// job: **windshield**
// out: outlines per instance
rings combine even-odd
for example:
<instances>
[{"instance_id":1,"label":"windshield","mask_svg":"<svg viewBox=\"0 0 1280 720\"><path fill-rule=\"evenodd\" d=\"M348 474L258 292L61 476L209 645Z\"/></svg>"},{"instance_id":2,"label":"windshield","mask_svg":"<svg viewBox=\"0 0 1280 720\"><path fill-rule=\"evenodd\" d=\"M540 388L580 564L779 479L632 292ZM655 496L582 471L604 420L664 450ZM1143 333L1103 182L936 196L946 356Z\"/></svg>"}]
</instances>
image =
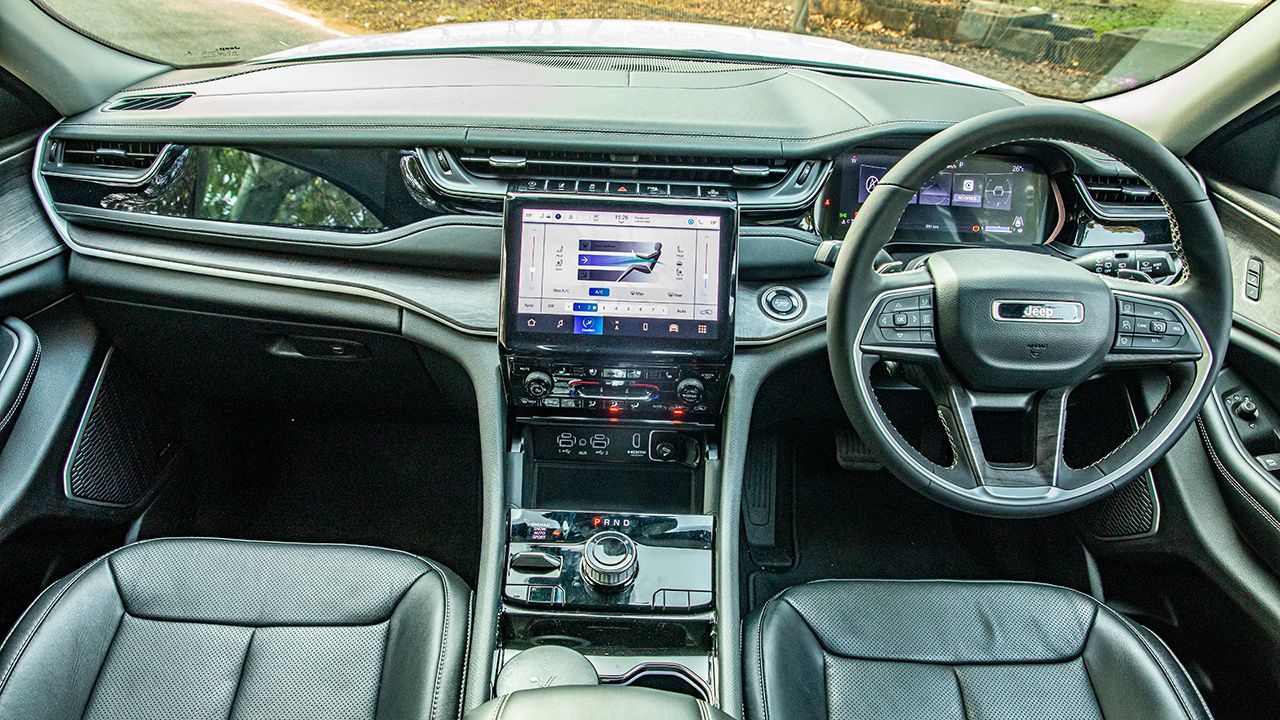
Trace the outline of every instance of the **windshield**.
<instances>
[{"instance_id":1,"label":"windshield","mask_svg":"<svg viewBox=\"0 0 1280 720\"><path fill-rule=\"evenodd\" d=\"M788 32L835 39L861 47L932 58L1036 94L1076 100L1112 94L1158 79L1196 59L1263 7L1269 0L1013 0L1002 2L955 0L636 0L612 3L580 0L200 0L37 0L51 15L88 36L130 53L179 67L227 64L335 38L414 30L437 25L502 20L617 19L690 22ZM734 52L751 55L748 45Z\"/></svg>"}]
</instances>

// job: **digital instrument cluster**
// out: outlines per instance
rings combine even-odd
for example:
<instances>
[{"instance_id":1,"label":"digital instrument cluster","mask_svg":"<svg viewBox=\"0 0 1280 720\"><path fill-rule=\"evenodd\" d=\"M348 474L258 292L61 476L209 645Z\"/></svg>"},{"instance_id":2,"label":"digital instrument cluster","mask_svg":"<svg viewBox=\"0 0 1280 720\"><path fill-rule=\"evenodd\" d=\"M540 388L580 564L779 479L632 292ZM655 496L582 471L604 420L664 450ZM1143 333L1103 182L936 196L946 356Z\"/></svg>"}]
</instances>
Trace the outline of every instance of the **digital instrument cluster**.
<instances>
[{"instance_id":1,"label":"digital instrument cluster","mask_svg":"<svg viewBox=\"0 0 1280 720\"><path fill-rule=\"evenodd\" d=\"M928 180L913 197L900 222L894 241L931 244L992 243L1011 245L1032 245L1044 242L1050 192L1049 178L1030 159L975 155L955 162ZM818 215L823 236L834 237L842 235L880 181L903 156L903 152L892 150L854 150L840 158L832 177L819 200Z\"/></svg>"}]
</instances>

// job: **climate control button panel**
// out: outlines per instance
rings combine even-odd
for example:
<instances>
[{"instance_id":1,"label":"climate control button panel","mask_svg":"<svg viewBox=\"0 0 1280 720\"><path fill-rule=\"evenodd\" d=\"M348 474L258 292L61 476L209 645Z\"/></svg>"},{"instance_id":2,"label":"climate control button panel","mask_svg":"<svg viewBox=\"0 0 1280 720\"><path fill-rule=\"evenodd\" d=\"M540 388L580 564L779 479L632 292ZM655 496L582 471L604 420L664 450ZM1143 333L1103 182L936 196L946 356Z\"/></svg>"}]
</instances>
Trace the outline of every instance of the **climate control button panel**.
<instances>
[{"instance_id":1,"label":"climate control button panel","mask_svg":"<svg viewBox=\"0 0 1280 720\"><path fill-rule=\"evenodd\" d=\"M554 362L536 358L511 357L506 359L505 380L509 406L520 412L579 416L711 421L719 414L724 399L727 382L727 365L679 364L664 365L600 362Z\"/></svg>"}]
</instances>

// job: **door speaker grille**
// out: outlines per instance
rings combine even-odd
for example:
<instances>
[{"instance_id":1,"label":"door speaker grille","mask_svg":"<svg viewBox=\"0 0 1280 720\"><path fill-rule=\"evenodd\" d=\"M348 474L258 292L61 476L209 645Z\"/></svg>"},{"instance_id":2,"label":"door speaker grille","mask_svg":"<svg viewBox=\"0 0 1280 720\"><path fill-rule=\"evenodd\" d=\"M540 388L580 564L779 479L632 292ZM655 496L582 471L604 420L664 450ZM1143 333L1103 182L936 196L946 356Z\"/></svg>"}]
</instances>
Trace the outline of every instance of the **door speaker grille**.
<instances>
[{"instance_id":1,"label":"door speaker grille","mask_svg":"<svg viewBox=\"0 0 1280 720\"><path fill-rule=\"evenodd\" d=\"M1158 528L1159 510L1158 498L1150 473L1146 473L1130 482L1116 492L1086 507L1079 512L1078 519L1086 531L1097 538L1112 540L1141 537L1154 534Z\"/></svg>"},{"instance_id":2,"label":"door speaker grille","mask_svg":"<svg viewBox=\"0 0 1280 720\"><path fill-rule=\"evenodd\" d=\"M102 505L127 506L138 502L159 482L176 446L176 427L166 405L147 389L135 370L113 352L109 352L101 369L67 461L65 476L66 495L71 499Z\"/></svg>"}]
</instances>

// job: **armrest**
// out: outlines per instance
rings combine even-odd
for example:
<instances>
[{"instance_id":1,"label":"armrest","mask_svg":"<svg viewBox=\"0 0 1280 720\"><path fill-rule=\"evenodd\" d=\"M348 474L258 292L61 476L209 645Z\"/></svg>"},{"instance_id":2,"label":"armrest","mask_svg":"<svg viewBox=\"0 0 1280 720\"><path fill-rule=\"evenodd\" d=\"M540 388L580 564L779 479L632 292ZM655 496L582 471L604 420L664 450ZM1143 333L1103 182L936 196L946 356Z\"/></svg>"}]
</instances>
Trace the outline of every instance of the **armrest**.
<instances>
[{"instance_id":1,"label":"armrest","mask_svg":"<svg viewBox=\"0 0 1280 720\"><path fill-rule=\"evenodd\" d=\"M563 686L518 691L487 702L466 715L466 720L544 720L549 717L572 719L605 717L611 720L651 720L655 718L666 720L730 720L728 716L704 702L689 696L649 689L611 686Z\"/></svg>"}]
</instances>

